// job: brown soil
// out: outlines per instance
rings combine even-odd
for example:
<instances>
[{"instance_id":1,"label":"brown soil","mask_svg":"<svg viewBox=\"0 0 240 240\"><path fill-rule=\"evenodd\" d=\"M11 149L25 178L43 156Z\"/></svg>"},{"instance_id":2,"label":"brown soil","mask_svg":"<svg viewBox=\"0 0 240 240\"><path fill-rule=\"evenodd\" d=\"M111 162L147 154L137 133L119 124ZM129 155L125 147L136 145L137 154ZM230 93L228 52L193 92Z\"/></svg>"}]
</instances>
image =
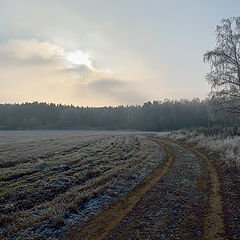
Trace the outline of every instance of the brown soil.
<instances>
[{"instance_id":1,"label":"brown soil","mask_svg":"<svg viewBox=\"0 0 240 240\"><path fill-rule=\"evenodd\" d=\"M240 170L236 167L230 166L220 160L219 154L215 153L211 153L207 152L217 171L221 185L220 184L220 189L222 197L223 212L224 218L224 222L226 234L229 240L240 240L240 193L239 189L240 183ZM206 151L205 149L201 149L202 152Z\"/></svg>"},{"instance_id":2,"label":"brown soil","mask_svg":"<svg viewBox=\"0 0 240 240\"><path fill-rule=\"evenodd\" d=\"M224 229L223 210L222 201L222 197L220 193L220 183L219 179L218 174L214 165L211 160L202 153L195 149L189 146L179 143L178 144L180 145L191 150L205 161L207 167L207 171L209 175L210 179L210 190L208 199L208 210L205 216L204 221L204 230L203 239L226 239L223 237L225 232Z\"/></svg>"}]
</instances>

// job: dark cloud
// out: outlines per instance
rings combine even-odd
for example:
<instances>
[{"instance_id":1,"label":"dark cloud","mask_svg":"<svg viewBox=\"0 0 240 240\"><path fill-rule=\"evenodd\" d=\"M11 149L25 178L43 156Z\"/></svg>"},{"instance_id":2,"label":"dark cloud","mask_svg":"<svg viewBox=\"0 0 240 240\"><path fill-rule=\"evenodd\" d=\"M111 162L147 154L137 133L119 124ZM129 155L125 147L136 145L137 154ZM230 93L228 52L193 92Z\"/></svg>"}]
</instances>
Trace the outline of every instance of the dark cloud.
<instances>
[{"instance_id":1,"label":"dark cloud","mask_svg":"<svg viewBox=\"0 0 240 240\"><path fill-rule=\"evenodd\" d=\"M110 91L108 90L118 89L123 87L127 84L122 81L111 78L102 78L90 83L89 86L97 90Z\"/></svg>"},{"instance_id":2,"label":"dark cloud","mask_svg":"<svg viewBox=\"0 0 240 240\"><path fill-rule=\"evenodd\" d=\"M104 78L93 81L87 87L91 88L96 91L100 94L107 96L112 99L122 104L133 104L141 102L144 102L145 98L144 96L131 88L127 82L121 80L110 78Z\"/></svg>"},{"instance_id":3,"label":"dark cloud","mask_svg":"<svg viewBox=\"0 0 240 240\"><path fill-rule=\"evenodd\" d=\"M87 66L83 64L79 65L75 65L71 67L67 68L64 68L59 71L62 71L68 73L85 73L87 74L92 72L94 70L92 70Z\"/></svg>"}]
</instances>

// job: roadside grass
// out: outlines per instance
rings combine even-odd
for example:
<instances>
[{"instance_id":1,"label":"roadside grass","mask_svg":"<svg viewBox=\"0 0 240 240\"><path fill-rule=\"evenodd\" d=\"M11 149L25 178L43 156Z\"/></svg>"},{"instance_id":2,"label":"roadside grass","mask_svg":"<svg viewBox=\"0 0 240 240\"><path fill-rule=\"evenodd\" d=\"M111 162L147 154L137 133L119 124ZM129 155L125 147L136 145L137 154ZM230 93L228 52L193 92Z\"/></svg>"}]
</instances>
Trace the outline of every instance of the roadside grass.
<instances>
[{"instance_id":1,"label":"roadside grass","mask_svg":"<svg viewBox=\"0 0 240 240\"><path fill-rule=\"evenodd\" d=\"M219 128L215 129L208 128L204 129L203 127L198 129L186 130L182 130L171 132L167 136L175 140L181 140L185 142L193 145L199 148L203 148L209 151L210 153L219 155L219 161L221 161L229 167L234 167L240 169L240 139L239 134L240 132L238 128L220 129Z\"/></svg>"},{"instance_id":2,"label":"roadside grass","mask_svg":"<svg viewBox=\"0 0 240 240\"><path fill-rule=\"evenodd\" d=\"M2 148L0 163L0 239L51 239L54 235L54 239L60 239L78 223L81 222L83 226L91 215L101 211L123 194L130 190L135 186L163 160L164 154L160 147L146 137L136 134L122 134L118 135L104 134L97 134L89 136L59 136L55 138L51 135L51 141L43 137L39 140L35 139L30 141L15 141L15 148L9 143ZM7 164L9 160L12 164Z\"/></svg>"}]
</instances>

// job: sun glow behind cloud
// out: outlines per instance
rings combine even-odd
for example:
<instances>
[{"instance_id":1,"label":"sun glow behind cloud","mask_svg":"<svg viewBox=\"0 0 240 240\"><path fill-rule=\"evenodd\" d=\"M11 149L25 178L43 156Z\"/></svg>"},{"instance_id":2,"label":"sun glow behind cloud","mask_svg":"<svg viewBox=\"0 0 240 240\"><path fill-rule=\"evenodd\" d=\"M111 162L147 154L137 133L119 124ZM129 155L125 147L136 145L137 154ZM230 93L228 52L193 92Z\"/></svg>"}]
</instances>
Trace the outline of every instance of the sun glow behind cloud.
<instances>
[{"instance_id":1,"label":"sun glow behind cloud","mask_svg":"<svg viewBox=\"0 0 240 240\"><path fill-rule=\"evenodd\" d=\"M21 39L17 40L12 39L0 44L0 102L6 102L10 103L19 102L30 102L34 101L73 104L83 106L94 106L113 105L133 103L141 103L145 100L142 95L137 92L131 84L132 83L126 80L113 73L100 68L97 68L93 65L92 60L87 52L83 52L78 49L75 51L71 51L57 44L46 41L40 41L37 39Z\"/></svg>"},{"instance_id":2,"label":"sun glow behind cloud","mask_svg":"<svg viewBox=\"0 0 240 240\"><path fill-rule=\"evenodd\" d=\"M75 51L67 53L66 58L66 60L73 64L78 65L84 65L90 68L92 68L92 64L88 53L84 53L79 50Z\"/></svg>"}]
</instances>

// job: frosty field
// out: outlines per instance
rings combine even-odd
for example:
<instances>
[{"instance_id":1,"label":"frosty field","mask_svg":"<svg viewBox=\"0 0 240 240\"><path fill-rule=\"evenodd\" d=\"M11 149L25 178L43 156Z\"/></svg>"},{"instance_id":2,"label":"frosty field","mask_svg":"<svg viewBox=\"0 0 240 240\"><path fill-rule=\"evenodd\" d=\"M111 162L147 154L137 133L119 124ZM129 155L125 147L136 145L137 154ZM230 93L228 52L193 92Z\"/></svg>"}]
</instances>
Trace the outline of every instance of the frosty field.
<instances>
[{"instance_id":1,"label":"frosty field","mask_svg":"<svg viewBox=\"0 0 240 240\"><path fill-rule=\"evenodd\" d=\"M231 147L234 153L239 153L239 148L237 144L229 144L216 138L204 137L195 133L189 137L180 132L162 133L130 132L118 131L0 131L0 240L34 239L96 240L149 239L202 239L239 239L240 235L239 186L240 181L236 155L230 159L224 155L226 149ZM206 139L210 139L212 144L208 144Z\"/></svg>"},{"instance_id":2,"label":"frosty field","mask_svg":"<svg viewBox=\"0 0 240 240\"><path fill-rule=\"evenodd\" d=\"M163 161L164 154L160 146L145 135L141 133L90 131L0 131L0 138L0 239L60 239L64 236L78 224L84 225L91 215L96 214L106 208L120 196L133 188L149 173Z\"/></svg>"}]
</instances>

